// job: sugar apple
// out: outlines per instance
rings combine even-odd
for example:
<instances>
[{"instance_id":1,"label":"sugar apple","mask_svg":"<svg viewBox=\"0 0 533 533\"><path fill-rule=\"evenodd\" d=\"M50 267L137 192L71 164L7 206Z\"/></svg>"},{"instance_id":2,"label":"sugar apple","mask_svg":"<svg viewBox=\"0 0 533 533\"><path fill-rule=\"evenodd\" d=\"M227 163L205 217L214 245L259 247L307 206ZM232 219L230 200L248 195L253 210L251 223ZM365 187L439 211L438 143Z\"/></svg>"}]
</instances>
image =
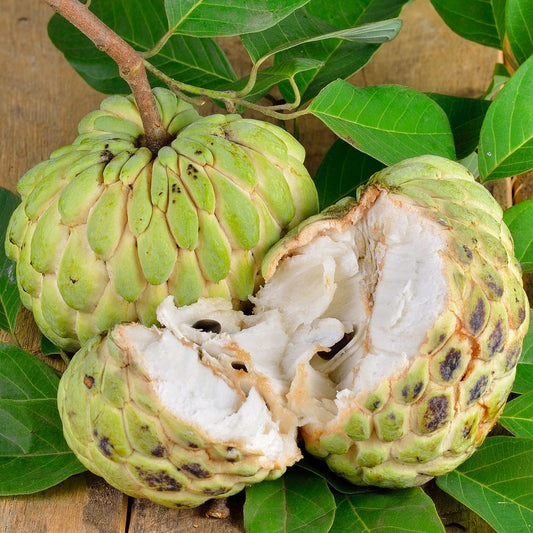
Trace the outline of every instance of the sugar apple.
<instances>
[{"instance_id":1,"label":"sugar apple","mask_svg":"<svg viewBox=\"0 0 533 533\"><path fill-rule=\"evenodd\" d=\"M169 295L157 309L160 328L131 324L116 325L106 337L96 337L75 355L60 383L59 407L68 444L88 468L131 496L151 498L164 505L196 505L208 498L231 494L248 484L275 477L299 458L297 432L309 453L324 459L332 470L355 484L395 487L417 486L458 466L477 449L499 416L512 385L524 335L529 325L529 308L510 234L502 220L502 211L491 195L461 165L438 157L424 156L398 163L374 175L367 186L358 191L358 201L348 198L303 222L270 249L263 261L264 284L252 298L254 314L233 310L227 299L202 298L196 303L178 308Z\"/></svg>"},{"instance_id":2,"label":"sugar apple","mask_svg":"<svg viewBox=\"0 0 533 533\"><path fill-rule=\"evenodd\" d=\"M17 185L22 201L10 220L5 244L7 255L17 262L17 279L23 304L32 311L42 332L62 349L75 351L83 342L119 322L139 320L148 326L155 321L155 308L170 293L178 304L190 304L202 296L223 296L237 303L245 300L261 282L260 264L265 251L291 227L318 210L316 189L303 165L304 149L293 137L277 126L235 115L200 117L191 105L180 100L170 90L159 88L154 91L164 126L174 139L170 146L163 147L155 156L142 143L143 130L140 115L132 97L114 96L104 99L100 109L89 114L79 123L79 134L73 144L60 149L25 174Z\"/></svg>"}]
</instances>

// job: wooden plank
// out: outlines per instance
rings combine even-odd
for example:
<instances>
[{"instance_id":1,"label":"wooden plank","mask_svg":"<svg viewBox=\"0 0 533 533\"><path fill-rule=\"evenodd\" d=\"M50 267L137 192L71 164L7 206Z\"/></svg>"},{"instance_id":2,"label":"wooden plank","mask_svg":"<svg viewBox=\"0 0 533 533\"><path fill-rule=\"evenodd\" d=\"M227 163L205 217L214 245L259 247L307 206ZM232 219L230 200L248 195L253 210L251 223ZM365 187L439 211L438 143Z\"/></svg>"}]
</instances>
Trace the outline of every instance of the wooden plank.
<instances>
[{"instance_id":1,"label":"wooden plank","mask_svg":"<svg viewBox=\"0 0 533 533\"><path fill-rule=\"evenodd\" d=\"M91 474L76 475L57 486L42 492L26 496L0 498L0 522L5 533L61 533L68 531L79 533L122 533L126 531L127 506L127 497L112 488L101 479Z\"/></svg>"}]
</instances>

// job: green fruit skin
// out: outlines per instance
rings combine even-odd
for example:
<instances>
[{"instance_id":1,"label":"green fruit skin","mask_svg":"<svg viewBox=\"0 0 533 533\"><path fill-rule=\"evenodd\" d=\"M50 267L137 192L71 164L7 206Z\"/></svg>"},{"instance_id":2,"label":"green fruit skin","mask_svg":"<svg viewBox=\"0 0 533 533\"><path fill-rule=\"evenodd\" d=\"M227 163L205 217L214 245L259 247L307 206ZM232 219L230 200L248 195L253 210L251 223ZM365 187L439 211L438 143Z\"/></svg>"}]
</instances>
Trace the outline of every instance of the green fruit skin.
<instances>
[{"instance_id":1,"label":"green fruit skin","mask_svg":"<svg viewBox=\"0 0 533 533\"><path fill-rule=\"evenodd\" d=\"M281 476L288 465L280 459L261 464L257 452L252 454L243 449L235 442L212 442L203 430L176 418L160 403L151 387L149 378L115 337L113 328L107 336L95 336L83 346L72 359L60 382L58 393L58 406L67 443L83 464L120 491L137 498L147 498L166 507L195 507L212 498L225 498L242 490L245 486Z\"/></svg>"},{"instance_id":2,"label":"green fruit skin","mask_svg":"<svg viewBox=\"0 0 533 533\"><path fill-rule=\"evenodd\" d=\"M435 156L422 156L404 161L378 172L358 192L358 203L349 197L301 223L268 251L263 263L263 273L267 279L272 276L279 261L328 227L342 227L355 217L358 207L384 191L394 199L412 205L420 215L447 228L446 275L453 297L449 307L439 318L407 370L381 383L379 389L359 397L325 426L309 424L301 429L307 451L325 460L332 470L357 485L374 485L390 488L419 486L432 478L451 471L473 454L497 421L512 387L523 340L529 327L529 305L523 288L520 266L514 255L512 239L502 219L502 210L490 193L460 164Z\"/></svg>"},{"instance_id":3,"label":"green fruit skin","mask_svg":"<svg viewBox=\"0 0 533 533\"><path fill-rule=\"evenodd\" d=\"M24 305L33 312L39 329L55 344L68 351L75 351L88 339L120 322L138 320L149 326L155 322L155 309L165 296L173 294L179 306L192 303L202 296L217 295L227 297L238 307L261 283L260 263L267 249L292 227L318 210L317 190L302 163L304 155L302 146L281 128L237 115L200 117L194 109L166 89L156 88L154 92L164 125L175 138L170 146L163 147L156 156L140 145L142 122L132 97L112 96L102 101L101 108L82 118L75 142L52 153L49 159L27 172L17 184L22 202L10 220L5 243L6 255L17 262L18 285Z\"/></svg>"}]
</instances>

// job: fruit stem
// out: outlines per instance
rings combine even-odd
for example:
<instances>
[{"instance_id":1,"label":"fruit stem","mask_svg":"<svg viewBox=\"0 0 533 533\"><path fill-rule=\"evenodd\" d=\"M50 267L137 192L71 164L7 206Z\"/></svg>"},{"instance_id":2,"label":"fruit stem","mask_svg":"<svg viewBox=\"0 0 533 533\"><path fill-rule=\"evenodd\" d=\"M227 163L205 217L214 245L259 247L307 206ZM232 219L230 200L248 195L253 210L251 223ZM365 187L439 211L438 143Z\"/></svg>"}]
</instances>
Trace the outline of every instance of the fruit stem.
<instances>
[{"instance_id":1,"label":"fruit stem","mask_svg":"<svg viewBox=\"0 0 533 533\"><path fill-rule=\"evenodd\" d=\"M110 56L117 64L120 75L128 84L133 94L142 119L144 131L144 138L142 144L156 154L160 148L170 143L172 138L163 126L160 114L148 80L142 57L129 45L95 15L83 4L77 0L43 0L78 29L94 43L97 48Z\"/></svg>"}]
</instances>

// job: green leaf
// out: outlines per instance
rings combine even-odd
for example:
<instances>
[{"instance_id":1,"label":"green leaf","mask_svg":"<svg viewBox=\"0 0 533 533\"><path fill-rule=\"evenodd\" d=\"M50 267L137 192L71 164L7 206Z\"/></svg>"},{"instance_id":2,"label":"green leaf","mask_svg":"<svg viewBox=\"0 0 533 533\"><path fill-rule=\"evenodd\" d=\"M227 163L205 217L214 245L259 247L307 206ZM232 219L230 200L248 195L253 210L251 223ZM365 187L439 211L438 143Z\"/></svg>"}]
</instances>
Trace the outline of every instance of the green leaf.
<instances>
[{"instance_id":1,"label":"green leaf","mask_svg":"<svg viewBox=\"0 0 533 533\"><path fill-rule=\"evenodd\" d=\"M457 34L467 39L480 44L500 49L503 41L504 35L505 0L470 0L466 2L462 0L430 0L434 7L447 25Z\"/></svg>"},{"instance_id":2,"label":"green leaf","mask_svg":"<svg viewBox=\"0 0 533 533\"><path fill-rule=\"evenodd\" d=\"M285 63L274 65L259 72L254 86L250 93L245 96L246 100L254 102L258 100L266 94L273 87L279 83L290 78L294 77L297 73L317 68L321 65L321 62L315 60L304 58L295 58ZM246 84L249 78L248 76L224 87L227 90L238 90L243 88Z\"/></svg>"},{"instance_id":3,"label":"green leaf","mask_svg":"<svg viewBox=\"0 0 533 533\"><path fill-rule=\"evenodd\" d=\"M355 148L341 139L338 139L326 154L319 167L314 179L319 195L319 202L322 209L333 204L345 196L354 196L357 188L367 182L370 176L385 167L382 163Z\"/></svg>"},{"instance_id":4,"label":"green leaf","mask_svg":"<svg viewBox=\"0 0 533 533\"><path fill-rule=\"evenodd\" d=\"M488 101L479 99L459 97L434 93L426 93L429 97L439 104L446 114L450 123L454 139L457 156L458 160L464 158L477 149L479 141L479 136L483 120L490 105Z\"/></svg>"},{"instance_id":5,"label":"green leaf","mask_svg":"<svg viewBox=\"0 0 533 533\"><path fill-rule=\"evenodd\" d=\"M533 324L530 323L529 329L523 343L522 352L517 367L515 381L513 385L513 392L522 394L533 391ZM530 315L533 316L533 309Z\"/></svg>"},{"instance_id":6,"label":"green leaf","mask_svg":"<svg viewBox=\"0 0 533 533\"><path fill-rule=\"evenodd\" d=\"M172 36L157 55L150 59L153 65L169 76L189 84L204 87L216 87L235 80L236 76L223 51L213 39L201 39L185 36ZM54 15L49 22L48 30L51 41L64 55L73 68L95 89L104 93L129 93L130 89L118 73L118 69L114 61L97 49L93 43L67 21L58 15ZM142 51L150 50L167 31L167 22L164 10L164 0L93 0L90 7L93 12L137 50ZM159 81L151 78L152 85L161 85Z\"/></svg>"},{"instance_id":7,"label":"green leaf","mask_svg":"<svg viewBox=\"0 0 533 533\"><path fill-rule=\"evenodd\" d=\"M504 64L500 63L496 63L494 67L493 74L491 81L482 98L489 101L493 100L504 84L508 81L511 76L510 72Z\"/></svg>"},{"instance_id":8,"label":"green leaf","mask_svg":"<svg viewBox=\"0 0 533 533\"><path fill-rule=\"evenodd\" d=\"M529 199L514 205L504 211L503 218L511 233L514 241L514 250L516 258L518 259L524 272L529 273L533 272L533 226L531 222L533 219L533 199Z\"/></svg>"},{"instance_id":9,"label":"green leaf","mask_svg":"<svg viewBox=\"0 0 533 533\"><path fill-rule=\"evenodd\" d=\"M247 533L287 533L291 532L320 533L328 532L332 524L335 511L335 503L333 495L330 491L326 481L322 478L297 469L289 469L284 476L277 480L260 483L247 488L244 509L244 525Z\"/></svg>"},{"instance_id":10,"label":"green leaf","mask_svg":"<svg viewBox=\"0 0 533 533\"><path fill-rule=\"evenodd\" d=\"M519 65L526 61L533 53L533 31L532 27L533 15L533 3L529 0L507 0L505 8L505 24L509 43L515 59Z\"/></svg>"},{"instance_id":11,"label":"green leaf","mask_svg":"<svg viewBox=\"0 0 533 533\"><path fill-rule=\"evenodd\" d=\"M41 353L45 356L58 355L62 355L62 349L54 344L46 337L42 334L41 341Z\"/></svg>"},{"instance_id":12,"label":"green leaf","mask_svg":"<svg viewBox=\"0 0 533 533\"><path fill-rule=\"evenodd\" d=\"M308 2L310 0L245 0L226 0L222 1L204 0L165 0L165 10L167 15L170 32L180 34L198 37L216 37L236 35L262 31L276 24L292 12Z\"/></svg>"},{"instance_id":13,"label":"green leaf","mask_svg":"<svg viewBox=\"0 0 533 533\"><path fill-rule=\"evenodd\" d=\"M490 437L472 457L454 471L437 479L437 485L446 492L478 514L498 532L521 532L530 531L533 520L533 501L531 489L533 485L533 439L513 437Z\"/></svg>"},{"instance_id":14,"label":"green leaf","mask_svg":"<svg viewBox=\"0 0 533 533\"><path fill-rule=\"evenodd\" d=\"M383 39L392 39L401 26L398 20L387 21L397 16L407 0L364 0L356 2L311 0L306 6L296 11L278 24L262 33L243 36L243 43L254 61L276 50L275 63L284 62L293 58L310 58L321 61L323 66L312 71L299 74L295 79L304 102L315 96L325 85L338 78L347 78L364 66L378 49ZM284 97L289 101L293 98L292 88L287 84L282 84L280 88ZM378 22L376 26L369 25Z\"/></svg>"},{"instance_id":15,"label":"green leaf","mask_svg":"<svg viewBox=\"0 0 533 533\"><path fill-rule=\"evenodd\" d=\"M499 420L500 424L516 436L520 437L533 438L533 390L528 393L521 395L507 403Z\"/></svg>"},{"instance_id":16,"label":"green leaf","mask_svg":"<svg viewBox=\"0 0 533 533\"><path fill-rule=\"evenodd\" d=\"M427 154L438 155L454 159L455 153L453 138L449 123L443 110L430 98L412 89L402 86L388 85L357 88L342 80L337 80L329 85L317 96L308 109L340 137L372 157L388 165L393 164L407 158Z\"/></svg>"},{"instance_id":17,"label":"green leaf","mask_svg":"<svg viewBox=\"0 0 533 533\"><path fill-rule=\"evenodd\" d=\"M533 168L533 111L532 98L533 76L533 56L521 66L498 94L489 108L481 130L479 148L479 164L481 179L490 180L506 177L525 172Z\"/></svg>"},{"instance_id":18,"label":"green leaf","mask_svg":"<svg viewBox=\"0 0 533 533\"><path fill-rule=\"evenodd\" d=\"M21 304L19 293L16 280L16 263L6 257L4 246L7 228L10 217L20 201L16 195L10 191L0 187L0 328L13 334L15 330L16 317L17 317Z\"/></svg>"},{"instance_id":19,"label":"green leaf","mask_svg":"<svg viewBox=\"0 0 533 533\"><path fill-rule=\"evenodd\" d=\"M397 532L444 533L444 527L440 520L432 500L419 488L410 489L370 492L354 495L336 495L337 509L333 526L329 533L360 532Z\"/></svg>"},{"instance_id":20,"label":"green leaf","mask_svg":"<svg viewBox=\"0 0 533 533\"><path fill-rule=\"evenodd\" d=\"M64 439L56 400L59 378L51 368L34 356L13 345L0 343L0 495L28 494L46 489L85 469L69 449Z\"/></svg>"}]
</instances>

